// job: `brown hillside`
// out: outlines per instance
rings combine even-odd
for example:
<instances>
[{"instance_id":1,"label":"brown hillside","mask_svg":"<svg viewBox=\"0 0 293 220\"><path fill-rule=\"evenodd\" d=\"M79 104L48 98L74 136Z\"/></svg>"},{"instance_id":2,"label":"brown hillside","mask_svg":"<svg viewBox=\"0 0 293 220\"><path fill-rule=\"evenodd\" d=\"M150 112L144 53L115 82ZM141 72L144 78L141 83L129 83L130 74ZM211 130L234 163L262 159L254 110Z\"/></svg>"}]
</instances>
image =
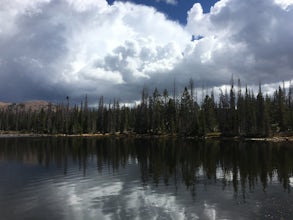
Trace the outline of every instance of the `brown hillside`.
<instances>
[{"instance_id":1,"label":"brown hillside","mask_svg":"<svg viewBox=\"0 0 293 220\"><path fill-rule=\"evenodd\" d=\"M47 110L50 103L46 101L40 100L31 100L33 101L28 101L17 103L10 103L0 102L0 109L7 109L14 110L19 109L17 110L22 110L29 111L27 110L37 111L42 109Z\"/></svg>"},{"instance_id":2,"label":"brown hillside","mask_svg":"<svg viewBox=\"0 0 293 220\"><path fill-rule=\"evenodd\" d=\"M0 102L0 108L4 108L10 105L11 103Z\"/></svg>"}]
</instances>

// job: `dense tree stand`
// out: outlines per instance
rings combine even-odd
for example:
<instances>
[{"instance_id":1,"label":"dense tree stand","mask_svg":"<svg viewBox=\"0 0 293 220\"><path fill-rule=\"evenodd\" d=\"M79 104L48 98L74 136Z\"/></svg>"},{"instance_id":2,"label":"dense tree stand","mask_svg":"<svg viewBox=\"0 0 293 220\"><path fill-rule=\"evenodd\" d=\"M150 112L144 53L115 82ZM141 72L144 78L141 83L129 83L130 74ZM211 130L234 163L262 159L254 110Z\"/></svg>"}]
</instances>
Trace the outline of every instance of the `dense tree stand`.
<instances>
[{"instance_id":1,"label":"dense tree stand","mask_svg":"<svg viewBox=\"0 0 293 220\"><path fill-rule=\"evenodd\" d=\"M236 94L234 82L232 79L230 93L221 91L217 102L215 99L213 91L204 95L201 103L198 103L196 98L194 98L194 85L192 79L187 87L185 87L181 95L176 96L174 87L173 97L168 96L169 92L165 89L162 95L156 87L150 96L147 88L143 88L141 95L141 99L140 104L130 107L125 105L121 105L117 99L105 105L103 96L98 99L98 108L89 108L87 95L80 105L71 106L69 96L66 97L66 104L49 105L38 109L26 109L20 104L14 104L0 110L0 130L5 131L16 131L26 133L51 134L69 134L98 133L102 134L109 133L128 133L154 135L161 135L165 134L182 136L187 137L202 137L215 132L225 137L268 137L281 132L292 132L293 126L293 87L291 84L288 90L280 87L271 96L262 94L261 83L259 86L258 94L255 96L253 91L246 87L244 93L242 90L240 80L238 80L238 91Z\"/></svg>"}]
</instances>

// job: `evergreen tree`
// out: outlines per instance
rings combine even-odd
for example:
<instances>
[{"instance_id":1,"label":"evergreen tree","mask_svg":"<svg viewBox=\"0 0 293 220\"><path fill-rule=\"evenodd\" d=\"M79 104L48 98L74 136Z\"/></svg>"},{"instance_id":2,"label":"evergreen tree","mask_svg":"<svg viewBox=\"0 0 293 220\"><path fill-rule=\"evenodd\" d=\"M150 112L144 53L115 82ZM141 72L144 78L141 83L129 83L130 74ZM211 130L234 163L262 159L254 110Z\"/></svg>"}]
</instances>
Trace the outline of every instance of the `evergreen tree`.
<instances>
[{"instance_id":1,"label":"evergreen tree","mask_svg":"<svg viewBox=\"0 0 293 220\"><path fill-rule=\"evenodd\" d=\"M230 104L229 102L230 109L228 114L229 122L227 123L230 123L229 128L230 132L229 133L233 136L238 135L238 123L236 108L236 97L234 87L234 83L233 76L231 81L230 98Z\"/></svg>"},{"instance_id":2,"label":"evergreen tree","mask_svg":"<svg viewBox=\"0 0 293 220\"><path fill-rule=\"evenodd\" d=\"M245 122L246 118L245 113L245 100L242 94L242 90L241 83L240 79L238 79L238 85L237 102L237 118L238 130L238 134L242 136L245 132Z\"/></svg>"},{"instance_id":3,"label":"evergreen tree","mask_svg":"<svg viewBox=\"0 0 293 220\"><path fill-rule=\"evenodd\" d=\"M88 103L87 94L80 105L70 106L69 98L67 95L65 104L61 103L56 105L49 103L48 106L38 109L26 109L23 104L12 104L5 108L0 108L0 130L7 130L54 134L59 133L69 134L92 133L114 133L119 131L122 133L127 131L142 134L159 134L163 133L174 134L178 134L184 136L200 136L204 135L208 132L219 131L225 136L232 135L240 135L253 137L258 136L265 137L269 136L274 132L283 132L292 131L293 121L293 88L290 83L287 94L283 84L283 88L279 87L272 96L267 95L264 97L260 83L256 98L253 92L246 87L245 93L242 95L240 79L238 82L238 91L236 95L233 79L232 78L230 92L226 89L224 94L221 90L218 102L215 101L213 91L210 96L206 94L200 106L194 98L194 85L191 79L187 88L186 86L179 100L174 91L173 98L170 98L167 89L164 90L162 96L156 87L151 96L148 96L148 91L144 87L142 91L140 104L133 107L120 106L120 102L116 99L105 106L103 95L99 98L98 108L89 108Z\"/></svg>"},{"instance_id":4,"label":"evergreen tree","mask_svg":"<svg viewBox=\"0 0 293 220\"><path fill-rule=\"evenodd\" d=\"M162 107L161 96L157 89L157 88L154 89L152 100L152 104L150 104L150 108L152 109L151 114L150 112L152 118L151 127L152 131L157 134L158 133L161 131L163 126L161 117L161 113L163 109Z\"/></svg>"},{"instance_id":5,"label":"evergreen tree","mask_svg":"<svg viewBox=\"0 0 293 220\"><path fill-rule=\"evenodd\" d=\"M285 98L284 90L279 86L278 90L275 91L274 95L273 104L272 115L273 119L273 123L278 125L276 132L277 131L284 131L286 130L285 115L286 117L285 109L286 111Z\"/></svg>"},{"instance_id":6,"label":"evergreen tree","mask_svg":"<svg viewBox=\"0 0 293 220\"><path fill-rule=\"evenodd\" d=\"M212 91L211 97L210 98L207 94L203 102L202 107L202 113L204 116L204 123L206 127L207 131L208 132L212 132L216 131L218 126L217 123L215 109L214 96Z\"/></svg>"},{"instance_id":7,"label":"evergreen tree","mask_svg":"<svg viewBox=\"0 0 293 220\"><path fill-rule=\"evenodd\" d=\"M264 100L261 89L261 82L259 85L259 89L257 97L256 110L256 116L257 134L259 136L265 136L266 125L264 124L266 123L265 116L265 105Z\"/></svg>"}]
</instances>

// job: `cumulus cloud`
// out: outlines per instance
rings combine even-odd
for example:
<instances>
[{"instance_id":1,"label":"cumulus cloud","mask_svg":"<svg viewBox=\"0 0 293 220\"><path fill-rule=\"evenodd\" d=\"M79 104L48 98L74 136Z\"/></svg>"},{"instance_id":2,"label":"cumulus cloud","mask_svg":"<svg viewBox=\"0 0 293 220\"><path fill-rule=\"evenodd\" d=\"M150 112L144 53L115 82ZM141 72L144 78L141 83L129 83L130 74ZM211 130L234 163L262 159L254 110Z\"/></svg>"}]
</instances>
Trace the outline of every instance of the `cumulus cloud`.
<instances>
[{"instance_id":1,"label":"cumulus cloud","mask_svg":"<svg viewBox=\"0 0 293 220\"><path fill-rule=\"evenodd\" d=\"M220 86L228 82L232 74L249 84L256 83L260 80L265 83L274 83L292 78L293 64L293 46L291 42L293 38L293 4L291 0L246 1L236 0L221 0L214 5L209 13L204 13L200 4L195 4L187 13L187 25L183 26L171 20L154 8L121 1L109 5L106 0L91 0L83 1L67 0L59 1L55 0L17 1L3 0L0 9L0 88L1 100L8 101L28 99L36 99L61 100L68 95L77 99L85 95L94 96L118 97L130 101L138 98L142 86L166 88L171 88L174 78L179 87L187 83L191 76L199 85L203 83L208 86ZM167 3L177 3L172 0ZM191 41L193 35L195 40Z\"/></svg>"},{"instance_id":2,"label":"cumulus cloud","mask_svg":"<svg viewBox=\"0 0 293 220\"><path fill-rule=\"evenodd\" d=\"M8 1L0 10L5 12L6 19L2 19L1 23L6 24L6 20L10 21L6 26L1 24L0 44L2 49L0 53L1 61L1 93L7 92L11 95L7 99L14 98L38 98L40 93L51 94L47 97L57 99L63 92L73 96L88 94L115 96L122 92L115 87L121 84L125 87L134 86L158 72L165 72L171 70L181 57L181 51L189 37L180 25L167 19L162 13L157 12L154 8L128 3L117 2L110 6L105 0L95 1L48 1L25 1L17 1L13 4ZM41 86L40 91L34 90ZM6 86L8 81L11 86Z\"/></svg>"},{"instance_id":3,"label":"cumulus cloud","mask_svg":"<svg viewBox=\"0 0 293 220\"><path fill-rule=\"evenodd\" d=\"M214 79L218 80L217 75L225 72L236 75L243 79L248 83L256 83L260 80L270 83L282 80L289 80L292 76L293 46L289 43L293 36L292 22L286 22L293 19L292 2L287 1L287 6L284 10L284 2L279 4L273 1L265 1L257 2L253 1L223 0L215 4L210 13L204 15L200 5L196 3L188 13L188 22L186 29L195 35L205 36L206 43L202 42L199 44L204 44L213 45L204 50L201 55L208 54L200 58L209 58L209 65L202 65L203 71L207 73L206 68L214 65L214 71L210 72L215 75L205 80L210 81ZM193 55L197 56L198 50L194 50ZM192 66L199 66L193 63Z\"/></svg>"}]
</instances>

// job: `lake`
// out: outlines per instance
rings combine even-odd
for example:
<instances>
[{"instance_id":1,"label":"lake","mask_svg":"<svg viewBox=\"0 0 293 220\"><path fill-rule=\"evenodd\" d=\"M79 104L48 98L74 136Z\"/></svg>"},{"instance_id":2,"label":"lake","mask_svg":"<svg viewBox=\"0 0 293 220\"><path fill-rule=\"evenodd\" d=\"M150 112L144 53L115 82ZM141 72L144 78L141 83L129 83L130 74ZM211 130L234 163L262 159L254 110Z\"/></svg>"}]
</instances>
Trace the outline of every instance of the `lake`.
<instances>
[{"instance_id":1,"label":"lake","mask_svg":"<svg viewBox=\"0 0 293 220\"><path fill-rule=\"evenodd\" d=\"M242 142L230 141L210 141L200 142L193 140L189 140L166 138L148 139L108 138L81 138L51 137L0 138L0 219L98 219L257 219L293 219L293 198L291 190L293 186L293 143Z\"/></svg>"}]
</instances>

